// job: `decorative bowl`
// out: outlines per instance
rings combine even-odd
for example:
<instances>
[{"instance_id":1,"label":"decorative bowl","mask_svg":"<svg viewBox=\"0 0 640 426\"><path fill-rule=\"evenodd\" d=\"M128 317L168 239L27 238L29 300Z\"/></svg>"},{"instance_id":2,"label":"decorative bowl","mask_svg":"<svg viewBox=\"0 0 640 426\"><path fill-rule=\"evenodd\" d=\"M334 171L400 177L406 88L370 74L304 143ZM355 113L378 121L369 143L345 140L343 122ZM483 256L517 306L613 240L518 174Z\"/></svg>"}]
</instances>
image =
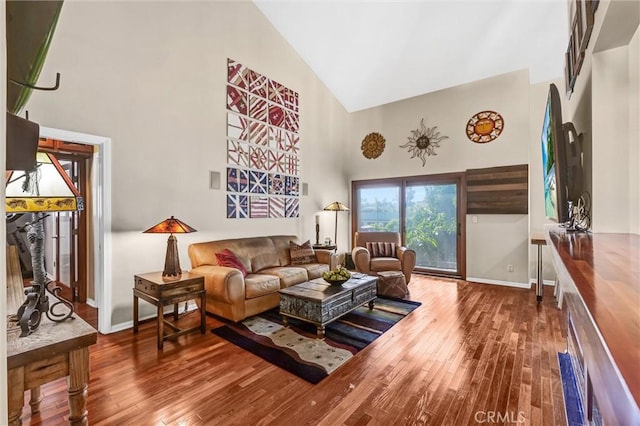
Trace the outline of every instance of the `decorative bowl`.
<instances>
[{"instance_id":1,"label":"decorative bowl","mask_svg":"<svg viewBox=\"0 0 640 426\"><path fill-rule=\"evenodd\" d=\"M325 278L323 278L326 282L332 285L341 285L348 281L348 278L344 279L336 280L329 280Z\"/></svg>"}]
</instances>

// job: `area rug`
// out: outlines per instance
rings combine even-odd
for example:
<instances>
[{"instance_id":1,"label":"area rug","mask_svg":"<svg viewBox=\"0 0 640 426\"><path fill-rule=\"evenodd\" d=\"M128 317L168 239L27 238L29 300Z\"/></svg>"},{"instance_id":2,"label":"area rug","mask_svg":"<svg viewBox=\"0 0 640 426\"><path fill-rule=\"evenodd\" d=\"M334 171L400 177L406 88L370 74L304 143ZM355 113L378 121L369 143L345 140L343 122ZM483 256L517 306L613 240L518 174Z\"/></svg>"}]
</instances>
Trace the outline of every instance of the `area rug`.
<instances>
[{"instance_id":1,"label":"area rug","mask_svg":"<svg viewBox=\"0 0 640 426\"><path fill-rule=\"evenodd\" d=\"M581 401L579 395L577 382L569 353L557 353L559 364L565 404L565 411L567 419L567 425L572 426L576 426L585 424L583 420L585 418Z\"/></svg>"},{"instance_id":2,"label":"area rug","mask_svg":"<svg viewBox=\"0 0 640 426\"><path fill-rule=\"evenodd\" d=\"M316 329L314 325L293 319L289 319L289 328L284 327L277 308L247 319L239 324L230 324L210 330L215 334L256 355L271 363L314 384L319 382L333 372L419 306L419 302L398 299L377 297L372 311L365 305L327 325L325 329L325 338L321 340L316 338Z\"/></svg>"}]
</instances>

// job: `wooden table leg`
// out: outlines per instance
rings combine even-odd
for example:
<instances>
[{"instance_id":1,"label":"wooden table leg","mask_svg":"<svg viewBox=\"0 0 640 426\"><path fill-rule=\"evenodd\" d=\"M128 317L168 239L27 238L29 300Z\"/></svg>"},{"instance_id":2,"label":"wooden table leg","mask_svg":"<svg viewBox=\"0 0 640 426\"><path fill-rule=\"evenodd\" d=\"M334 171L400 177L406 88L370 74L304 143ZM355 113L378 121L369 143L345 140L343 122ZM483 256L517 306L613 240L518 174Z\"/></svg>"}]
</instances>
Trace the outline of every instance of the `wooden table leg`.
<instances>
[{"instance_id":1,"label":"wooden table leg","mask_svg":"<svg viewBox=\"0 0 640 426\"><path fill-rule=\"evenodd\" d=\"M157 345L158 349L163 349L164 331L164 320L163 316L164 312L163 306L159 303L158 302L157 311L157 319L158 323L157 338Z\"/></svg>"},{"instance_id":2,"label":"wooden table leg","mask_svg":"<svg viewBox=\"0 0 640 426\"><path fill-rule=\"evenodd\" d=\"M136 333L138 332L138 327L139 321L138 317L139 303L139 299L137 295L136 296L134 291L133 302L133 332Z\"/></svg>"},{"instance_id":3,"label":"wooden table leg","mask_svg":"<svg viewBox=\"0 0 640 426\"><path fill-rule=\"evenodd\" d=\"M179 308L179 304L177 303L174 304L173 317L174 321L178 321L179 317L178 312Z\"/></svg>"},{"instance_id":4,"label":"wooden table leg","mask_svg":"<svg viewBox=\"0 0 640 426\"><path fill-rule=\"evenodd\" d=\"M34 414L38 413L40 411L39 408L42 398L41 390L40 386L36 386L30 390L30 394L31 396L29 404L30 404L31 409L31 413Z\"/></svg>"},{"instance_id":5,"label":"wooden table leg","mask_svg":"<svg viewBox=\"0 0 640 426\"><path fill-rule=\"evenodd\" d=\"M206 330L206 318L205 299L205 295L204 292L201 296L201 305L200 309L201 313L201 334L205 334Z\"/></svg>"},{"instance_id":6,"label":"wooden table leg","mask_svg":"<svg viewBox=\"0 0 640 426\"><path fill-rule=\"evenodd\" d=\"M374 306L374 300L372 300L368 302L368 306L370 310L373 310Z\"/></svg>"},{"instance_id":7,"label":"wooden table leg","mask_svg":"<svg viewBox=\"0 0 640 426\"><path fill-rule=\"evenodd\" d=\"M322 339L324 338L325 328L323 325L318 325L317 328L317 337L318 339Z\"/></svg>"},{"instance_id":8,"label":"wooden table leg","mask_svg":"<svg viewBox=\"0 0 640 426\"><path fill-rule=\"evenodd\" d=\"M17 426L21 425L21 416L24 403L24 367L18 367L8 371L7 379L8 395L8 424L11 426Z\"/></svg>"},{"instance_id":9,"label":"wooden table leg","mask_svg":"<svg viewBox=\"0 0 640 426\"><path fill-rule=\"evenodd\" d=\"M88 425L87 414L87 403L89 372L89 351L88 347L83 347L69 352L69 375L67 379L69 403L69 424L75 426Z\"/></svg>"},{"instance_id":10,"label":"wooden table leg","mask_svg":"<svg viewBox=\"0 0 640 426\"><path fill-rule=\"evenodd\" d=\"M542 245L539 244L537 250L537 279L536 288L537 302L540 303L543 297L542 262Z\"/></svg>"}]
</instances>

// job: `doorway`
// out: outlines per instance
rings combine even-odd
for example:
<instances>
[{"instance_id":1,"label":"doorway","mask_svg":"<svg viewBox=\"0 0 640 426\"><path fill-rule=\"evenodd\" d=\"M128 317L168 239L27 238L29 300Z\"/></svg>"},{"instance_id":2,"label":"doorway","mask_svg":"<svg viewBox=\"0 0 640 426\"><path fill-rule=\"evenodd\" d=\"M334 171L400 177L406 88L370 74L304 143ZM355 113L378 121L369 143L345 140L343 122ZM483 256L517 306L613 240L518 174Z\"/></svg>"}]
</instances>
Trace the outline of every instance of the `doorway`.
<instances>
[{"instance_id":1,"label":"doorway","mask_svg":"<svg viewBox=\"0 0 640 426\"><path fill-rule=\"evenodd\" d=\"M98 309L97 315L98 331L104 334L112 332L111 319L112 301L111 290L112 270L111 243L111 211L110 207L111 189L111 138L45 127L40 127L40 138L56 140L66 149L81 149L91 150L91 158L86 170L85 189L90 195L91 203L85 206L84 215L87 221L87 237L82 240L86 242L86 249L77 248L87 253L88 260L87 264L92 265L86 272L87 281L92 283L93 293L87 291L87 302L95 304Z\"/></svg>"},{"instance_id":2,"label":"doorway","mask_svg":"<svg viewBox=\"0 0 640 426\"><path fill-rule=\"evenodd\" d=\"M92 210L93 203L90 189L91 185L87 171L91 169L93 153L93 147L89 145L63 143L59 140L47 139L40 139L39 150L54 153L61 166L84 200L84 209L79 211L66 211L49 213L45 219L45 267L49 278L68 290L69 301L80 303L88 303L95 308L93 280L89 279L88 273L93 267L93 260L87 251L88 227L87 216Z\"/></svg>"}]
</instances>

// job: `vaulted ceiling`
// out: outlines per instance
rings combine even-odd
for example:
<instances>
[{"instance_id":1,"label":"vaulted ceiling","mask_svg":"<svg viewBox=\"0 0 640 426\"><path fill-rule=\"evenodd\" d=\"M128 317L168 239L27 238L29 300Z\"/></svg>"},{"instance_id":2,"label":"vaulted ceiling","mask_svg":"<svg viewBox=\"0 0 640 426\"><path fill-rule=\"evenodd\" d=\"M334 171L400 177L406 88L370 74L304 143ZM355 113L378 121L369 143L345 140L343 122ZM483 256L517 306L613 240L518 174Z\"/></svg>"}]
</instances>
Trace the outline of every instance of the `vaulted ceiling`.
<instances>
[{"instance_id":1,"label":"vaulted ceiling","mask_svg":"<svg viewBox=\"0 0 640 426\"><path fill-rule=\"evenodd\" d=\"M567 0L414 0L392 1L366 0L311 0L305 1L253 0L259 9L314 71L348 111L356 111L521 69L529 69L531 83L557 78L563 76L564 56L568 41Z\"/></svg>"}]
</instances>

